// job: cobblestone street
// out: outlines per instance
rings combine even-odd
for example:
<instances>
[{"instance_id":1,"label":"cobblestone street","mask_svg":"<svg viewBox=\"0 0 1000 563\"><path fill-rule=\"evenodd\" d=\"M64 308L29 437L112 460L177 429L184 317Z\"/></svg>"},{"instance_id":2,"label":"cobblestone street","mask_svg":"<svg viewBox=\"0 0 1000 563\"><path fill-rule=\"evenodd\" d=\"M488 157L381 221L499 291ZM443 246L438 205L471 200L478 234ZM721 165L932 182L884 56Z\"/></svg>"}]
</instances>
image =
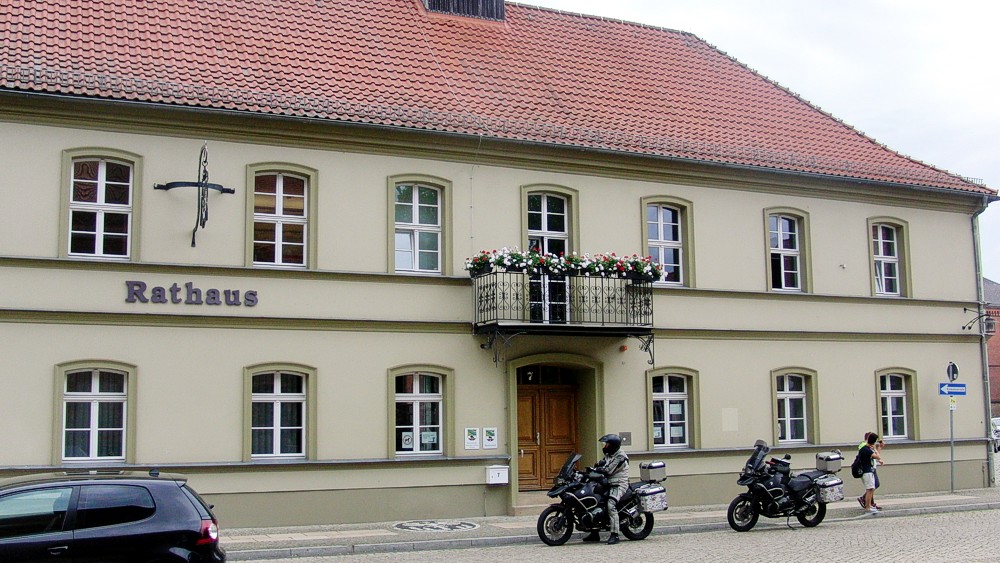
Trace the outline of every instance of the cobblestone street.
<instances>
[{"instance_id":1,"label":"cobblestone street","mask_svg":"<svg viewBox=\"0 0 1000 563\"><path fill-rule=\"evenodd\" d=\"M297 563L454 561L563 562L608 559L614 560L703 562L768 560L821 563L859 561L983 562L1000 560L1000 550L996 543L1000 510L982 510L898 518L881 518L877 515L827 520L814 529L790 529L777 520L763 520L750 532L738 533L731 530L654 536L639 542L624 541L616 546L585 544L575 539L561 547L548 547L541 544L441 551L355 555L294 559Z\"/></svg>"}]
</instances>

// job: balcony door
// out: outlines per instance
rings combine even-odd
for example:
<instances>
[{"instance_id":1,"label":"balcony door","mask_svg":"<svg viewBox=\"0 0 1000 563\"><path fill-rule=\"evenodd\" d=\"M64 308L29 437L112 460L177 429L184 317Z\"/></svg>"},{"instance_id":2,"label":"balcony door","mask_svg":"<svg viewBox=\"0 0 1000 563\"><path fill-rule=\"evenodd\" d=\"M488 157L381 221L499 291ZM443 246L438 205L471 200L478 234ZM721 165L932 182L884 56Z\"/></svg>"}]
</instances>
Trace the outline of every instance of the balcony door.
<instances>
[{"instance_id":1,"label":"balcony door","mask_svg":"<svg viewBox=\"0 0 1000 563\"><path fill-rule=\"evenodd\" d=\"M541 490L550 488L557 474L569 455L577 451L578 443L577 387L575 374L570 370L553 366L532 365L518 368L517 404L518 454L518 486L521 491Z\"/></svg>"},{"instance_id":2,"label":"balcony door","mask_svg":"<svg viewBox=\"0 0 1000 563\"><path fill-rule=\"evenodd\" d=\"M528 199L528 233L529 249L541 253L549 253L557 256L568 252L569 241L567 200L563 197L551 194L529 194ZM534 322L564 323L568 321L569 309L568 305L569 291L567 276L558 275L530 275L529 280L529 319Z\"/></svg>"}]
</instances>

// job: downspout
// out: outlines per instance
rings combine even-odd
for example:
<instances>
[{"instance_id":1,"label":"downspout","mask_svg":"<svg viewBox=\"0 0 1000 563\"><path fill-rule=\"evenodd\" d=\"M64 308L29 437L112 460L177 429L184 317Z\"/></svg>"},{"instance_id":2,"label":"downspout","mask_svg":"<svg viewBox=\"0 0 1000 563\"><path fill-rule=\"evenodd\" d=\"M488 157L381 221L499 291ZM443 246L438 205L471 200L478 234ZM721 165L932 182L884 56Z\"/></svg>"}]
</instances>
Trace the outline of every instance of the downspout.
<instances>
[{"instance_id":1,"label":"downspout","mask_svg":"<svg viewBox=\"0 0 1000 563\"><path fill-rule=\"evenodd\" d=\"M986 209L990 202L989 196L984 196L982 206L971 216L971 222L973 238L977 288L977 314L979 318L980 350L984 396L985 429L986 439L987 481L990 486L995 486L994 467L991 426L989 422L991 418L991 402L989 374L989 364L987 342L987 337L985 329L985 295L982 274L980 232L978 218Z\"/></svg>"}]
</instances>

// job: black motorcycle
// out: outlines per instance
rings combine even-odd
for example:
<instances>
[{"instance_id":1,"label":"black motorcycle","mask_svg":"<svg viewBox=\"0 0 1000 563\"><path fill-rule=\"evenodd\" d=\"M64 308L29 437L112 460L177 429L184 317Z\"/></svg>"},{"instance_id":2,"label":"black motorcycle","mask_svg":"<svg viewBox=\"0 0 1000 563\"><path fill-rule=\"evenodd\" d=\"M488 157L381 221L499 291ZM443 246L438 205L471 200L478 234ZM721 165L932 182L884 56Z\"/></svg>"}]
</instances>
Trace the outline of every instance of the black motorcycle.
<instances>
[{"instance_id":1,"label":"black motorcycle","mask_svg":"<svg viewBox=\"0 0 1000 563\"><path fill-rule=\"evenodd\" d=\"M574 528L585 532L610 530L610 520L607 512L606 495L610 488L606 476L590 467L581 472L574 469L582 456L576 453L570 455L555 480L554 486L547 493L550 498L559 498L561 502L549 506L540 514L537 525L538 535L546 545L557 546L566 543L574 532ZM630 484L628 490L617 504L621 533L630 540L642 540L652 532L654 521L652 512L667 509L665 488L657 484L665 480L665 468L661 461L641 464L642 481Z\"/></svg>"},{"instance_id":2,"label":"black motorcycle","mask_svg":"<svg viewBox=\"0 0 1000 563\"><path fill-rule=\"evenodd\" d=\"M842 457L839 451L825 452L817 455L817 469L793 474L790 470L790 455L786 454L782 459L772 458L765 462L764 458L770 450L765 441L759 440L754 444L754 451L740 474L737 484L748 487L748 492L739 495L730 503L727 513L728 524L738 532L748 531L754 527L761 515L771 518L785 517L789 519L794 515L804 527L814 527L822 522L827 512L827 503L843 500L843 481L834 475L840 468Z\"/></svg>"}]
</instances>

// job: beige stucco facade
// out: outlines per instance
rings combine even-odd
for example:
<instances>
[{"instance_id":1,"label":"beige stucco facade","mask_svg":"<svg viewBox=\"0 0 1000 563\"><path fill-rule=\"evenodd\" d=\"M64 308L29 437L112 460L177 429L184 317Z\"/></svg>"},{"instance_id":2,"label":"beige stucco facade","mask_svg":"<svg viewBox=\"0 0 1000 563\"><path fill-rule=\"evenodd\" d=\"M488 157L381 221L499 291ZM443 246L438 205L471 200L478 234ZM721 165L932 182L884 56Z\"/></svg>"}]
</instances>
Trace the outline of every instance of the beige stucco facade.
<instances>
[{"instance_id":1,"label":"beige stucco facade","mask_svg":"<svg viewBox=\"0 0 1000 563\"><path fill-rule=\"evenodd\" d=\"M596 438L607 432L630 432L633 460L665 459L672 504L724 503L741 491L734 479L755 439L777 440L774 378L785 373L805 374L809 382L808 441L775 448L793 454L793 468L812 466L815 452L842 447L847 457L866 431L879 429L879 374L900 373L907 376L908 436L890 442L880 474L886 492L940 491L949 488L949 418L954 416L956 487L989 486L982 339L963 327L979 305L974 219L984 202L972 196L614 155L599 159L569 151L370 129L341 129L313 122L266 120L122 106L111 110L11 98L0 114L0 135L11 141L0 154L5 220L0 223L0 423L16 430L0 453L0 475L61 468L62 384L66 365L111 365L129 372L127 452L113 467L161 467L188 474L194 487L213 502L224 525L294 524L505 514L518 504L517 369L533 365L567 366L577 375L578 446L589 460L597 455ZM687 287L654 286L653 352L649 355L632 338L522 335L488 349L472 329L473 291L463 260L479 250L526 244L522 196L527 188L573 195L573 252L645 253L643 198L669 197L689 202ZM136 178L130 260L67 258L67 154L105 154L132 158ZM312 194L307 269L266 269L248 264L249 179L260 166L309 171ZM293 367L310 375L306 453L302 459L252 460L249 454L247 370L268 365ZM415 275L392 272L391 178L431 180L444 189L442 275ZM411 367L434 370L445 378L442 455L396 456L392 448L393 376ZM807 220L806 292L778 293L768 287L768 210L790 211ZM656 449L651 435L650 376L682 372L689 382L690 447ZM892 298L873 295L869 223L886 220L906 227L904 296ZM194 190L154 190L152 185L194 178L199 148L208 140L211 181L236 190L236 194L209 193L210 220L192 245ZM240 292L239 305L128 302L134 281L153 287ZM953 412L938 390L949 361L957 364L968 391ZM464 428L499 428L498 449L465 449ZM487 485L485 467L510 466L510 484Z\"/></svg>"}]
</instances>

